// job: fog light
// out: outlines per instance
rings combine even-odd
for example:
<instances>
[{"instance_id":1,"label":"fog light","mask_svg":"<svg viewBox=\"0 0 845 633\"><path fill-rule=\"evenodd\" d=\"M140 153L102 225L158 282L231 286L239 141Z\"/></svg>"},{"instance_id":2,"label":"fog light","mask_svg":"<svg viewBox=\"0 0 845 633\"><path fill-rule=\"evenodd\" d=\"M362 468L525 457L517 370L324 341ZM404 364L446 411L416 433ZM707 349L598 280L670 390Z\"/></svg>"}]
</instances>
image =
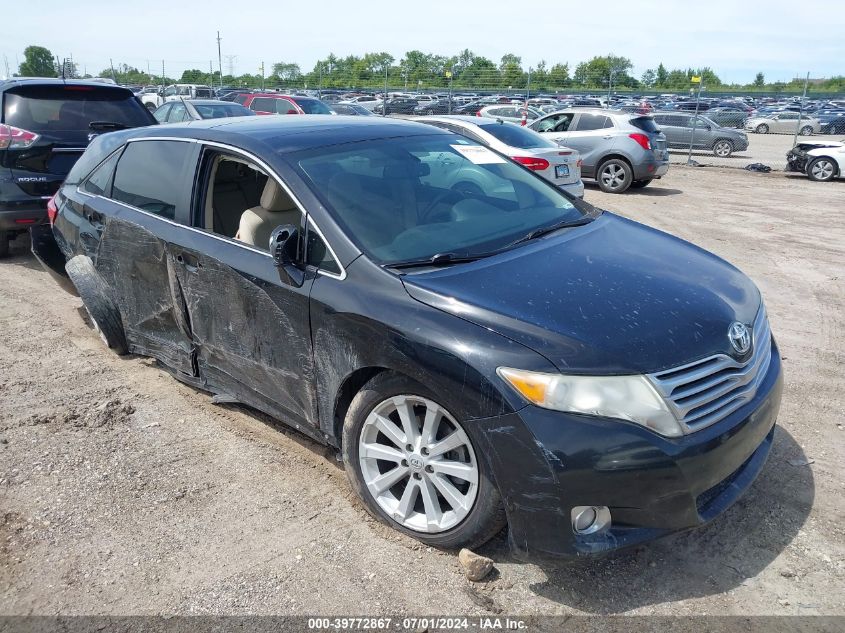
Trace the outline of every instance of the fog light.
<instances>
[{"instance_id":1,"label":"fog light","mask_svg":"<svg viewBox=\"0 0 845 633\"><path fill-rule=\"evenodd\" d=\"M572 509L571 515L573 531L577 534L594 534L605 530L611 525L611 515L608 507L604 506L577 506Z\"/></svg>"}]
</instances>

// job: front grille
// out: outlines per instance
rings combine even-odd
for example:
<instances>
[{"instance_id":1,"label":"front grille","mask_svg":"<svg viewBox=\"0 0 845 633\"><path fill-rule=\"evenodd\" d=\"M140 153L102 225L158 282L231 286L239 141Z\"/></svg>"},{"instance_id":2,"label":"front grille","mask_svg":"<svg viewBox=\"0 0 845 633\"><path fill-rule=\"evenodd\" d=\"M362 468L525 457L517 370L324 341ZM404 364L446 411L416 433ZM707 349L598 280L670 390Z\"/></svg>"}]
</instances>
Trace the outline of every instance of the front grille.
<instances>
[{"instance_id":1,"label":"front grille","mask_svg":"<svg viewBox=\"0 0 845 633\"><path fill-rule=\"evenodd\" d=\"M686 433L698 431L720 421L752 399L768 371L772 354L771 334L765 308L761 306L752 329L752 355L742 363L722 353L678 367L648 375L651 381L682 425Z\"/></svg>"}]
</instances>

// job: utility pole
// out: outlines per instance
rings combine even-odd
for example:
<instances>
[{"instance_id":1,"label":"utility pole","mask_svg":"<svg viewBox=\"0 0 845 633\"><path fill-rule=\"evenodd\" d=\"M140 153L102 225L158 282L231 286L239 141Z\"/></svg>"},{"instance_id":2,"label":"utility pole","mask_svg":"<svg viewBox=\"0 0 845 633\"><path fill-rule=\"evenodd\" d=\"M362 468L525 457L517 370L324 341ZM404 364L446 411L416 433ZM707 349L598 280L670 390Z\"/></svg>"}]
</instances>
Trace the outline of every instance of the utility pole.
<instances>
[{"instance_id":1,"label":"utility pole","mask_svg":"<svg viewBox=\"0 0 845 633\"><path fill-rule=\"evenodd\" d=\"M213 61L209 60L209 85L213 90L213 77L212 62Z\"/></svg>"},{"instance_id":2,"label":"utility pole","mask_svg":"<svg viewBox=\"0 0 845 633\"><path fill-rule=\"evenodd\" d=\"M806 76L804 86L798 120L794 137L793 144L794 148L797 143L797 137L800 129L804 105L805 105L807 91L810 73L808 72Z\"/></svg>"},{"instance_id":3,"label":"utility pole","mask_svg":"<svg viewBox=\"0 0 845 633\"><path fill-rule=\"evenodd\" d=\"M384 92L384 96L382 116L387 116L387 107L386 103L388 92L388 76L389 64L385 63L385 73Z\"/></svg>"},{"instance_id":4,"label":"utility pole","mask_svg":"<svg viewBox=\"0 0 845 633\"><path fill-rule=\"evenodd\" d=\"M261 76L261 88L263 92L265 88L265 65L263 61L262 60L260 68Z\"/></svg>"},{"instance_id":5,"label":"utility pole","mask_svg":"<svg viewBox=\"0 0 845 633\"><path fill-rule=\"evenodd\" d=\"M318 62L318 98L322 99L322 62Z\"/></svg>"},{"instance_id":6,"label":"utility pole","mask_svg":"<svg viewBox=\"0 0 845 633\"><path fill-rule=\"evenodd\" d=\"M148 82L152 82L152 78L150 66L150 62L151 61L147 60L147 78Z\"/></svg>"},{"instance_id":7,"label":"utility pole","mask_svg":"<svg viewBox=\"0 0 845 633\"><path fill-rule=\"evenodd\" d=\"M11 77L8 59L8 58L4 53L5 79L10 79Z\"/></svg>"},{"instance_id":8,"label":"utility pole","mask_svg":"<svg viewBox=\"0 0 845 633\"><path fill-rule=\"evenodd\" d=\"M162 94L163 96L165 84L165 63L163 59L162 62L162 73L161 78Z\"/></svg>"},{"instance_id":9,"label":"utility pole","mask_svg":"<svg viewBox=\"0 0 845 633\"><path fill-rule=\"evenodd\" d=\"M220 87L222 87L222 65L221 44L221 40L220 33L221 32L217 31L217 38L218 56L218 60L220 76Z\"/></svg>"},{"instance_id":10,"label":"utility pole","mask_svg":"<svg viewBox=\"0 0 845 633\"><path fill-rule=\"evenodd\" d=\"M687 165L692 165L692 160L691 155L694 139L695 131L699 121L697 117L699 113L701 90L702 92L703 85L702 76L698 76L691 79L698 82L698 90L696 98L696 105L691 134L688 155Z\"/></svg>"},{"instance_id":11,"label":"utility pole","mask_svg":"<svg viewBox=\"0 0 845 633\"><path fill-rule=\"evenodd\" d=\"M116 80L116 76L115 71L113 65L112 59L110 57L110 64L112 76L113 80L117 83Z\"/></svg>"}]
</instances>

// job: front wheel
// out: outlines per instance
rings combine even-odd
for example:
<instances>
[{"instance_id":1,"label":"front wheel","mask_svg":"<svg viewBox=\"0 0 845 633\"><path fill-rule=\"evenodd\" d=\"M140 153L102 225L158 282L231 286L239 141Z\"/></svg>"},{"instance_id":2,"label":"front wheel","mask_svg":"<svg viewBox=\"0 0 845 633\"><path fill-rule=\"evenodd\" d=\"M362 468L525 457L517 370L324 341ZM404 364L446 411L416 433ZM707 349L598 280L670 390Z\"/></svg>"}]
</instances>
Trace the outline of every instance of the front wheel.
<instances>
[{"instance_id":1,"label":"front wheel","mask_svg":"<svg viewBox=\"0 0 845 633\"><path fill-rule=\"evenodd\" d=\"M820 157L814 159L807 167L807 174L810 180L820 182L826 182L833 179L837 172L836 166L832 160L826 157Z\"/></svg>"},{"instance_id":2,"label":"front wheel","mask_svg":"<svg viewBox=\"0 0 845 633\"><path fill-rule=\"evenodd\" d=\"M761 124L756 127L755 132L760 134L764 134L768 133L769 129L768 125L764 124Z\"/></svg>"},{"instance_id":3,"label":"front wheel","mask_svg":"<svg viewBox=\"0 0 845 633\"><path fill-rule=\"evenodd\" d=\"M713 148L713 152L716 157L726 158L730 156L733 150L733 146L731 142L726 140L719 140L714 144Z\"/></svg>"},{"instance_id":4,"label":"front wheel","mask_svg":"<svg viewBox=\"0 0 845 633\"><path fill-rule=\"evenodd\" d=\"M808 136L812 135L814 131L812 127L810 126L805 126L800 129L800 135L804 136Z\"/></svg>"},{"instance_id":5,"label":"front wheel","mask_svg":"<svg viewBox=\"0 0 845 633\"><path fill-rule=\"evenodd\" d=\"M346 416L343 429L343 459L349 480L368 511L379 520L429 545L448 549L480 546L505 527L505 515L500 496L481 452L481 438L473 425L460 423L434 394L418 383L397 374L385 373L372 378L355 397Z\"/></svg>"},{"instance_id":6,"label":"front wheel","mask_svg":"<svg viewBox=\"0 0 845 633\"><path fill-rule=\"evenodd\" d=\"M622 193L628 189L632 183L633 177L632 169L628 163L621 159L610 159L601 164L597 171L597 178L598 184L601 190L608 193Z\"/></svg>"}]
</instances>

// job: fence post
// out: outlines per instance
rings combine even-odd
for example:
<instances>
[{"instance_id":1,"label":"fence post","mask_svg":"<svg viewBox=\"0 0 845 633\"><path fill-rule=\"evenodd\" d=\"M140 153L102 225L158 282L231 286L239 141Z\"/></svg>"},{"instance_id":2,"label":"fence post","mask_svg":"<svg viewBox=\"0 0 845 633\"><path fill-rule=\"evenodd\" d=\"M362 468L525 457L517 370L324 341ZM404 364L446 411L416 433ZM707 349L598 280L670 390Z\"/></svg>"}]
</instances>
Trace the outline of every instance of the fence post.
<instances>
[{"instance_id":1,"label":"fence post","mask_svg":"<svg viewBox=\"0 0 845 633\"><path fill-rule=\"evenodd\" d=\"M702 77L698 76L699 77L692 77L693 81L698 80L697 83L699 84L696 99L696 105L689 147L687 164L688 166L692 164L691 154L694 141L695 129L696 131L697 116L699 112L701 91L703 86Z\"/></svg>"},{"instance_id":2,"label":"fence post","mask_svg":"<svg viewBox=\"0 0 845 633\"><path fill-rule=\"evenodd\" d=\"M795 133L793 143L793 147L797 146L797 137L800 129L804 105L805 103L808 85L809 77L810 73L808 71L805 81L801 103L799 111L799 115Z\"/></svg>"}]
</instances>

